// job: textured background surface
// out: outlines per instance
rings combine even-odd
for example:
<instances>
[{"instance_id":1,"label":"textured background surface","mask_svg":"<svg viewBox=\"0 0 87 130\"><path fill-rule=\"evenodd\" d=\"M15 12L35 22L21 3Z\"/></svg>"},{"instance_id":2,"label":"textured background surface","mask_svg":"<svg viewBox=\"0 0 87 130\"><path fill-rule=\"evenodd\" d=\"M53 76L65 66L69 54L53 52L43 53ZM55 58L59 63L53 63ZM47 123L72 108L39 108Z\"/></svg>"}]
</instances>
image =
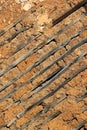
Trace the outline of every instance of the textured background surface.
<instances>
[{"instance_id":1,"label":"textured background surface","mask_svg":"<svg viewBox=\"0 0 87 130\"><path fill-rule=\"evenodd\" d=\"M80 2L81 0L45 0L47 1L33 3L31 9L27 11L22 10L25 3L18 3L13 0L0 0L0 31L0 50L0 130L22 130L20 129L28 130L75 130L79 130L81 124L81 130L87 130L87 17L86 12L84 7L79 8L78 10L64 19L59 23L54 26L52 26L53 21L61 16ZM59 90L55 92L56 88Z\"/></svg>"}]
</instances>

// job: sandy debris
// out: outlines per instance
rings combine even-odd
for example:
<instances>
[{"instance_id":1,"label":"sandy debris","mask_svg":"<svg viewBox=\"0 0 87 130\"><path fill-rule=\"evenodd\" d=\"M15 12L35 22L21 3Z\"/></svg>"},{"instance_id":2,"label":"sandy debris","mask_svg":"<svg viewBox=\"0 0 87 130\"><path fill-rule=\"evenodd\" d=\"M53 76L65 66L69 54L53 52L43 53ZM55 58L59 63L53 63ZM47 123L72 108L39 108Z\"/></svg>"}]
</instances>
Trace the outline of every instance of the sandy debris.
<instances>
[{"instance_id":1,"label":"sandy debris","mask_svg":"<svg viewBox=\"0 0 87 130\"><path fill-rule=\"evenodd\" d=\"M37 2L41 2L45 0L15 0L16 3L21 4L21 9L25 11L28 11L33 5L39 3Z\"/></svg>"}]
</instances>

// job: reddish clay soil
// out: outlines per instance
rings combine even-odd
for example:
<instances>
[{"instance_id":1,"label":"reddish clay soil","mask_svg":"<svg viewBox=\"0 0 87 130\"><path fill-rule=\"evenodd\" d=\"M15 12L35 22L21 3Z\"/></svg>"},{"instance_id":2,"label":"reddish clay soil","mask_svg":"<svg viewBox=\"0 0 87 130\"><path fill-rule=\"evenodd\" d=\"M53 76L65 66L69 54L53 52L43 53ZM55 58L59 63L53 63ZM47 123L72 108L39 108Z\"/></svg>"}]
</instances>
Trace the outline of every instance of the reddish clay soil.
<instances>
[{"instance_id":1,"label":"reddish clay soil","mask_svg":"<svg viewBox=\"0 0 87 130\"><path fill-rule=\"evenodd\" d=\"M34 0L35 1L30 0L30 1L21 2L17 0L1 0L0 3L0 129L3 130L87 130L87 18L86 5L79 8L75 11L64 18L64 14L79 4L83 0L44 0L40 1ZM58 23L58 18L62 18L61 22ZM54 23L57 18L57 24Z\"/></svg>"}]
</instances>

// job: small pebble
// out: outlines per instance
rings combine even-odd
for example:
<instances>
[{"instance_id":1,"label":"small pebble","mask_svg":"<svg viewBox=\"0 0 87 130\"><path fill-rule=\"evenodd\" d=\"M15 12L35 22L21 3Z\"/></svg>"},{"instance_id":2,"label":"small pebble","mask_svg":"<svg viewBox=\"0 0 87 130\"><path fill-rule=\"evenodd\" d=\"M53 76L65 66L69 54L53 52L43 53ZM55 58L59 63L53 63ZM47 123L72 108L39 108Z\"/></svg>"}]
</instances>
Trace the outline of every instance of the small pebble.
<instances>
[{"instance_id":1,"label":"small pebble","mask_svg":"<svg viewBox=\"0 0 87 130\"><path fill-rule=\"evenodd\" d=\"M29 0L19 0L19 2L27 2Z\"/></svg>"},{"instance_id":2,"label":"small pebble","mask_svg":"<svg viewBox=\"0 0 87 130\"><path fill-rule=\"evenodd\" d=\"M23 10L27 11L31 8L31 4L28 3L23 6Z\"/></svg>"}]
</instances>

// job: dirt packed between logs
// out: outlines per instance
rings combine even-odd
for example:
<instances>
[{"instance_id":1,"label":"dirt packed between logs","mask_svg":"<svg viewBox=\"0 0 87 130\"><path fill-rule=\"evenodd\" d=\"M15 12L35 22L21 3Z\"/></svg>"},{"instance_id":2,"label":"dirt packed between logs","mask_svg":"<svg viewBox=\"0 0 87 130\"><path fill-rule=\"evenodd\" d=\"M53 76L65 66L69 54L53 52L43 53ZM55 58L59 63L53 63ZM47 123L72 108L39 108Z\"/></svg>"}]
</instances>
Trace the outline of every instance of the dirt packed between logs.
<instances>
[{"instance_id":1,"label":"dirt packed between logs","mask_svg":"<svg viewBox=\"0 0 87 130\"><path fill-rule=\"evenodd\" d=\"M87 130L87 0L24 0L0 0L0 130Z\"/></svg>"}]
</instances>

